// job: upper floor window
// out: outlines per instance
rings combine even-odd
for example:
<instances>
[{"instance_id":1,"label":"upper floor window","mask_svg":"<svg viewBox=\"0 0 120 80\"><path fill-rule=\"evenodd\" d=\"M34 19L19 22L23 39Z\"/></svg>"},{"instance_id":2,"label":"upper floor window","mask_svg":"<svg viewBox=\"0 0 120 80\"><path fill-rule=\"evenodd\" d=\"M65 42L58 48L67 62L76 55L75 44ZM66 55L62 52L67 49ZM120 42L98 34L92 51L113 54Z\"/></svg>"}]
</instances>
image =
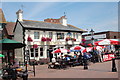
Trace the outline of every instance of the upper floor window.
<instances>
[{"instance_id":1,"label":"upper floor window","mask_svg":"<svg viewBox=\"0 0 120 80\"><path fill-rule=\"evenodd\" d=\"M39 39L39 32L34 32L34 39Z\"/></svg>"},{"instance_id":2,"label":"upper floor window","mask_svg":"<svg viewBox=\"0 0 120 80\"><path fill-rule=\"evenodd\" d=\"M77 32L76 34L76 38L78 39L78 35L79 36Z\"/></svg>"},{"instance_id":3,"label":"upper floor window","mask_svg":"<svg viewBox=\"0 0 120 80\"><path fill-rule=\"evenodd\" d=\"M57 33L57 39L64 39L64 33Z\"/></svg>"},{"instance_id":4,"label":"upper floor window","mask_svg":"<svg viewBox=\"0 0 120 80\"><path fill-rule=\"evenodd\" d=\"M73 38L75 38L75 33L73 33Z\"/></svg>"},{"instance_id":5,"label":"upper floor window","mask_svg":"<svg viewBox=\"0 0 120 80\"><path fill-rule=\"evenodd\" d=\"M72 35L69 31L67 34L68 37L71 37Z\"/></svg>"},{"instance_id":6,"label":"upper floor window","mask_svg":"<svg viewBox=\"0 0 120 80\"><path fill-rule=\"evenodd\" d=\"M52 40L53 34L52 32L51 32L49 32L49 38L51 38Z\"/></svg>"}]
</instances>

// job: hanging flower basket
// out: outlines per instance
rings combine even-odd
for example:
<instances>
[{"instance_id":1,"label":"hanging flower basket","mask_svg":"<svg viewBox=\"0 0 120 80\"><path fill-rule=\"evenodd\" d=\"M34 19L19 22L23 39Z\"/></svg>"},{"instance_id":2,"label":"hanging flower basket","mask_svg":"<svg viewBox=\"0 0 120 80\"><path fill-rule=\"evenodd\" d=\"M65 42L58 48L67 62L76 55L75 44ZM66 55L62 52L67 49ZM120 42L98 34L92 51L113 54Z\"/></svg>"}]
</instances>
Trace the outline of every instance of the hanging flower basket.
<instances>
[{"instance_id":1,"label":"hanging flower basket","mask_svg":"<svg viewBox=\"0 0 120 80\"><path fill-rule=\"evenodd\" d=\"M72 41L76 41L76 39L74 38L72 38Z\"/></svg>"},{"instance_id":2,"label":"hanging flower basket","mask_svg":"<svg viewBox=\"0 0 120 80\"><path fill-rule=\"evenodd\" d=\"M71 37L67 37L66 40L67 41L71 40Z\"/></svg>"},{"instance_id":3,"label":"hanging flower basket","mask_svg":"<svg viewBox=\"0 0 120 80\"><path fill-rule=\"evenodd\" d=\"M49 38L46 38L46 41L51 41L53 39Z\"/></svg>"},{"instance_id":4,"label":"hanging flower basket","mask_svg":"<svg viewBox=\"0 0 120 80\"><path fill-rule=\"evenodd\" d=\"M34 43L33 48L38 48L38 46L39 45L35 44Z\"/></svg>"},{"instance_id":5,"label":"hanging flower basket","mask_svg":"<svg viewBox=\"0 0 120 80\"><path fill-rule=\"evenodd\" d=\"M33 41L31 37L29 35L27 39L28 42L32 42Z\"/></svg>"},{"instance_id":6,"label":"hanging flower basket","mask_svg":"<svg viewBox=\"0 0 120 80\"><path fill-rule=\"evenodd\" d=\"M41 41L45 42L43 41L46 41L46 39L47 38L43 37L42 36Z\"/></svg>"}]
</instances>

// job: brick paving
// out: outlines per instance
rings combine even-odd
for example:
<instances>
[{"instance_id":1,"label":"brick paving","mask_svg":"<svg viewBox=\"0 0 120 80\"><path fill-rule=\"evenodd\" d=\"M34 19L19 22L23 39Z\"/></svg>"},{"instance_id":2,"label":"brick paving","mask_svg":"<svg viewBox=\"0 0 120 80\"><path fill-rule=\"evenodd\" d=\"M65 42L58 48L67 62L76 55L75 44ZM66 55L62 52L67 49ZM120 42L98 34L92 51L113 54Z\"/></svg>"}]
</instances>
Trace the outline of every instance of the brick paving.
<instances>
[{"instance_id":1,"label":"brick paving","mask_svg":"<svg viewBox=\"0 0 120 80\"><path fill-rule=\"evenodd\" d=\"M49 66L45 65L37 65L36 68L36 76L34 77L33 73L29 73L29 78L118 78L118 72L111 72L112 68L112 62L110 61L106 62L100 63L94 63L96 64L91 63L89 66L89 69L87 70L83 70L83 66L80 66L70 67L64 70L62 69L58 70L60 69L50 69L46 68ZM118 70L118 59L116 62L117 68ZM33 66L29 66L29 69L33 68L31 67Z\"/></svg>"}]
</instances>

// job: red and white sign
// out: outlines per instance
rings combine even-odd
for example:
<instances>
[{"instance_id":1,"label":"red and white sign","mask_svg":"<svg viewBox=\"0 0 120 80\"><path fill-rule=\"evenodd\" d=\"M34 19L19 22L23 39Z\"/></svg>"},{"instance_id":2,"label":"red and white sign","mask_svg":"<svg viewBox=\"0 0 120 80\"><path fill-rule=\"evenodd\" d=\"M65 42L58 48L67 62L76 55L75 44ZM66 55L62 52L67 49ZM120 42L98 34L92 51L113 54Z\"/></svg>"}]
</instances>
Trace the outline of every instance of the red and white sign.
<instances>
[{"instance_id":1,"label":"red and white sign","mask_svg":"<svg viewBox=\"0 0 120 80\"><path fill-rule=\"evenodd\" d=\"M103 55L103 61L108 61L113 59L111 58L115 58L115 55L113 54L106 54L108 55Z\"/></svg>"}]
</instances>

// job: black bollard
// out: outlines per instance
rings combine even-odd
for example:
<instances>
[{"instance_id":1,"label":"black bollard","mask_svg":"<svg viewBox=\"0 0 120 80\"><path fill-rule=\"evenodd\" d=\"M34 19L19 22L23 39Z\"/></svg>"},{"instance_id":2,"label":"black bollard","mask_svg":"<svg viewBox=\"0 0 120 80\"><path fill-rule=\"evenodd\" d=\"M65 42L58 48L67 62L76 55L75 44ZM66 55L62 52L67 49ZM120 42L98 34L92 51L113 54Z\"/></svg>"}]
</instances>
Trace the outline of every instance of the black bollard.
<instances>
[{"instance_id":1,"label":"black bollard","mask_svg":"<svg viewBox=\"0 0 120 80\"><path fill-rule=\"evenodd\" d=\"M115 61L115 58L113 58L112 61L112 72L117 72Z\"/></svg>"},{"instance_id":2,"label":"black bollard","mask_svg":"<svg viewBox=\"0 0 120 80\"><path fill-rule=\"evenodd\" d=\"M87 59L85 57L84 60L84 70L88 69Z\"/></svg>"},{"instance_id":3,"label":"black bollard","mask_svg":"<svg viewBox=\"0 0 120 80\"><path fill-rule=\"evenodd\" d=\"M28 73L26 72L24 72L22 76L23 80L28 80Z\"/></svg>"}]
</instances>

